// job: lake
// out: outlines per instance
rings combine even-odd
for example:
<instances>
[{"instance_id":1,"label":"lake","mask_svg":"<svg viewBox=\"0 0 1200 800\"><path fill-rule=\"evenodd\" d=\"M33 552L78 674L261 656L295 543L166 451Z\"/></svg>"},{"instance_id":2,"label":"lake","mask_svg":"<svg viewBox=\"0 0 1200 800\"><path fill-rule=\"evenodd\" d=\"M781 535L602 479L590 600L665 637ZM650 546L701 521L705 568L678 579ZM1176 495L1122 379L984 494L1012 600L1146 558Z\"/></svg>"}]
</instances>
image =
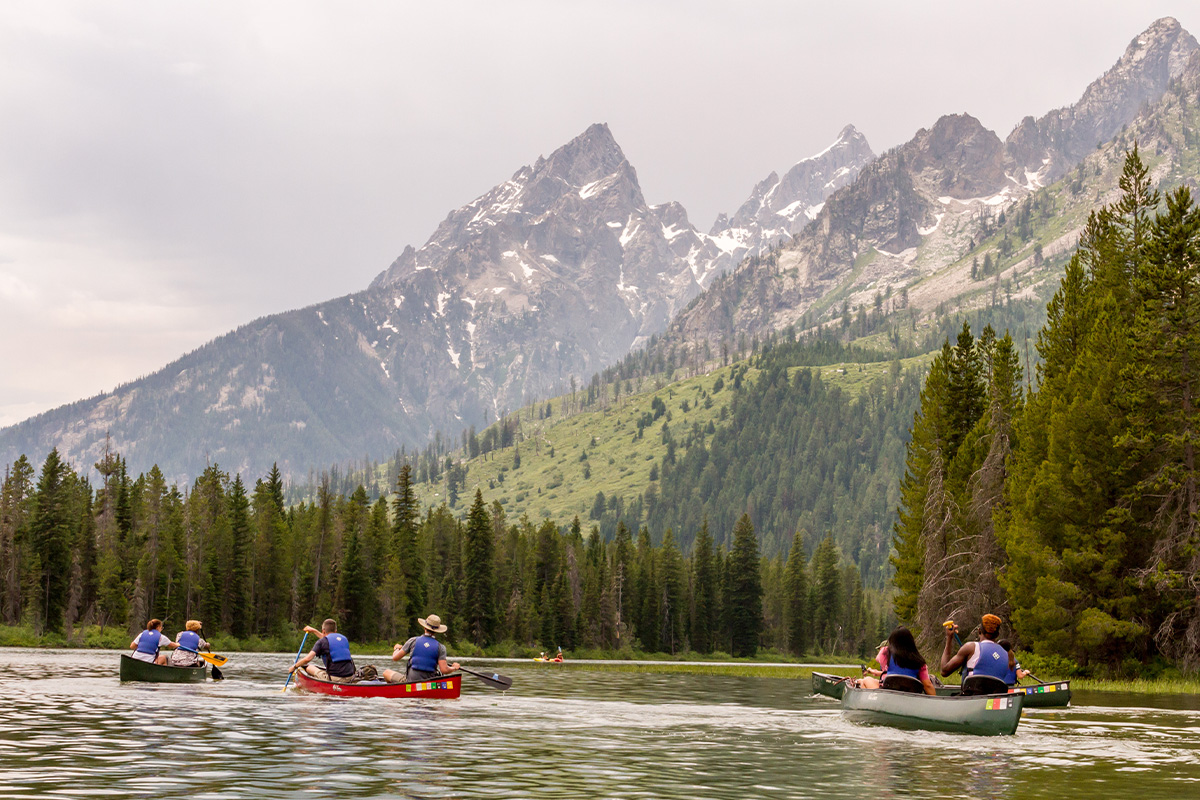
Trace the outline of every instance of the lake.
<instances>
[{"instance_id":1,"label":"lake","mask_svg":"<svg viewBox=\"0 0 1200 800\"><path fill-rule=\"evenodd\" d=\"M856 798L1025 798L1056 797L1159 798L1200 797L1200 697L1076 693L1075 708L1026 712L1015 737L985 738L862 727L843 721L836 701L811 697L808 679L745 678L668 674L633 674L510 661L493 667L515 679L512 691L501 695L466 675L459 700L400 701L343 699L280 691L293 654L232 654L223 682L192 685L119 684L117 652L0 649L0 798L98 797L282 798ZM383 665L387 659L369 656L357 662Z\"/></svg>"}]
</instances>

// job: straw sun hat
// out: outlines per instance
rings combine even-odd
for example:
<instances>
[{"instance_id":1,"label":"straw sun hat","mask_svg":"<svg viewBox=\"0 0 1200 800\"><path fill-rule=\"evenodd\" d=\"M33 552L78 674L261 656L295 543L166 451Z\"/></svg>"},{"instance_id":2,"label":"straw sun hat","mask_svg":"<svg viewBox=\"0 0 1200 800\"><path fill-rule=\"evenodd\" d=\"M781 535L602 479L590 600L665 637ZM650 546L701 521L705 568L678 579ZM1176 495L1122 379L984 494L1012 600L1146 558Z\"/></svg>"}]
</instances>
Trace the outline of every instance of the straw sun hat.
<instances>
[{"instance_id":1,"label":"straw sun hat","mask_svg":"<svg viewBox=\"0 0 1200 800\"><path fill-rule=\"evenodd\" d=\"M425 618L418 618L418 622L422 627L431 632L440 633L446 632L448 629L446 625L442 624L440 617L434 613Z\"/></svg>"}]
</instances>

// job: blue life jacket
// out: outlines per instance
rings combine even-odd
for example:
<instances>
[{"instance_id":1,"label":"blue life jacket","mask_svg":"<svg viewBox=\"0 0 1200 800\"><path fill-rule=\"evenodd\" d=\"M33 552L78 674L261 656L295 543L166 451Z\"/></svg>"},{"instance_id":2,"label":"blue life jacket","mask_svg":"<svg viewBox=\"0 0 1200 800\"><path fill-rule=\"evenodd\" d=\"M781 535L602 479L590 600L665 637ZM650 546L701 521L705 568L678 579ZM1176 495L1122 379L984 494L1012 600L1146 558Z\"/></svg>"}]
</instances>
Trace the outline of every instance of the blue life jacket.
<instances>
[{"instance_id":1,"label":"blue life jacket","mask_svg":"<svg viewBox=\"0 0 1200 800\"><path fill-rule=\"evenodd\" d=\"M1015 667L1011 667L1008 671L1004 679L1010 686L1017 684L1018 680Z\"/></svg>"},{"instance_id":2,"label":"blue life jacket","mask_svg":"<svg viewBox=\"0 0 1200 800\"><path fill-rule=\"evenodd\" d=\"M975 663L970 670L970 675L981 675L990 676L1008 682L1009 666L1009 653L997 643L986 640L982 640L977 643Z\"/></svg>"},{"instance_id":3,"label":"blue life jacket","mask_svg":"<svg viewBox=\"0 0 1200 800\"><path fill-rule=\"evenodd\" d=\"M343 635L339 633L330 633L326 637L329 646L331 659L332 662L351 661L352 657L350 651L350 646L347 638Z\"/></svg>"},{"instance_id":4,"label":"blue life jacket","mask_svg":"<svg viewBox=\"0 0 1200 800\"><path fill-rule=\"evenodd\" d=\"M160 630L142 631L139 637L136 652L147 654L153 656L158 656L160 638L162 635Z\"/></svg>"},{"instance_id":5,"label":"blue life jacket","mask_svg":"<svg viewBox=\"0 0 1200 800\"><path fill-rule=\"evenodd\" d=\"M410 660L410 668L432 673L438 671L440 647L439 643L435 638L427 636L420 636L414 642Z\"/></svg>"},{"instance_id":6,"label":"blue life jacket","mask_svg":"<svg viewBox=\"0 0 1200 800\"><path fill-rule=\"evenodd\" d=\"M915 679L919 679L919 669L913 669L900 666L889 652L888 662L888 666L885 674L890 676L893 675L900 675L910 677Z\"/></svg>"},{"instance_id":7,"label":"blue life jacket","mask_svg":"<svg viewBox=\"0 0 1200 800\"><path fill-rule=\"evenodd\" d=\"M200 637L195 631L184 631L177 637L177 642L181 647L198 651L200 646Z\"/></svg>"}]
</instances>

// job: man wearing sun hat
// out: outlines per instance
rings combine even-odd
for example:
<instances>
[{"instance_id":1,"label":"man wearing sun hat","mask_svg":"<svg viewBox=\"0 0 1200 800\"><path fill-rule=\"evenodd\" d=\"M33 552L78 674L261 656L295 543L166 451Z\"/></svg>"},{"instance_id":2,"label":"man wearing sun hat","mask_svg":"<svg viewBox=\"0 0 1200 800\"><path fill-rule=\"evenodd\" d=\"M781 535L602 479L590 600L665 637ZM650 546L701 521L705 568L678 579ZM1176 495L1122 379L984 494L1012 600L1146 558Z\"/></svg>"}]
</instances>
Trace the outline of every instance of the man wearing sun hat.
<instances>
[{"instance_id":1,"label":"man wearing sun hat","mask_svg":"<svg viewBox=\"0 0 1200 800\"><path fill-rule=\"evenodd\" d=\"M981 620L979 642L965 642L952 656L954 635L958 632L958 627L952 620L945 623L945 644L940 665L940 670L943 677L948 676L961 667L965 666L964 678L971 675L986 675L1006 682L1010 669L1015 669L1015 656L997 643L1002 619L995 614L984 614Z\"/></svg>"},{"instance_id":2,"label":"man wearing sun hat","mask_svg":"<svg viewBox=\"0 0 1200 800\"><path fill-rule=\"evenodd\" d=\"M426 632L422 635L408 639L403 645L399 644L394 645L392 660L397 662L407 655L410 660L405 674L390 670L384 670L383 677L390 682L408 682L426 680L458 670L459 663L447 664L447 648L434 637L439 633L444 633L449 629L441 621L438 615L432 614L425 618L418 618L418 623Z\"/></svg>"}]
</instances>

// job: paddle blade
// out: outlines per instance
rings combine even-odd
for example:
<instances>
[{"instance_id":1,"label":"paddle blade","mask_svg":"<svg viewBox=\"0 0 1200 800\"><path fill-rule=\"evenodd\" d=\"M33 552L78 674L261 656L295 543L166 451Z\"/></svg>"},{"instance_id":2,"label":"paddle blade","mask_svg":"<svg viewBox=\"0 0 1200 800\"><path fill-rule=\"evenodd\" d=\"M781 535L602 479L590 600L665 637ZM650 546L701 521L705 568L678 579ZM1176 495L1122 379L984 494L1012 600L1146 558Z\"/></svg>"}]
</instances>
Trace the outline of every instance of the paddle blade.
<instances>
[{"instance_id":1,"label":"paddle blade","mask_svg":"<svg viewBox=\"0 0 1200 800\"><path fill-rule=\"evenodd\" d=\"M464 668L460 667L460 671L475 677L493 688L505 691L511 687L513 682L511 678L497 673L485 674Z\"/></svg>"},{"instance_id":2,"label":"paddle blade","mask_svg":"<svg viewBox=\"0 0 1200 800\"><path fill-rule=\"evenodd\" d=\"M223 666L229 661L228 657L222 656L217 654L203 653L199 653L200 657L207 662L215 667Z\"/></svg>"},{"instance_id":3,"label":"paddle blade","mask_svg":"<svg viewBox=\"0 0 1200 800\"><path fill-rule=\"evenodd\" d=\"M215 681L219 681L223 680L223 675L215 664L212 668L211 673L212 679Z\"/></svg>"}]
</instances>

